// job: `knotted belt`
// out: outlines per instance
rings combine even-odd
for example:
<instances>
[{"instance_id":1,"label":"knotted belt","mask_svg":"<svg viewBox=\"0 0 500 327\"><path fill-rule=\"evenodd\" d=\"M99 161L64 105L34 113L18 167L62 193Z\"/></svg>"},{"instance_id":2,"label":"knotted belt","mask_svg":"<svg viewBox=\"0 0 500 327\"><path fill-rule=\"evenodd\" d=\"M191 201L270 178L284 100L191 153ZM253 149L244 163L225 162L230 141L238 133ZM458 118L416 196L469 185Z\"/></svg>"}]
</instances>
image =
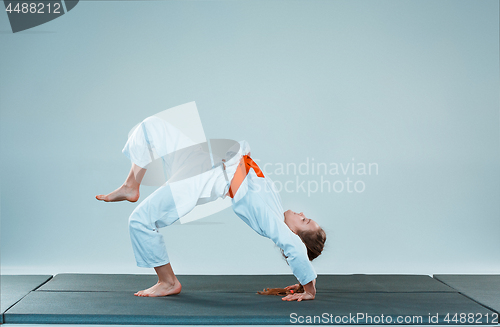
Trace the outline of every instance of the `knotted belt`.
<instances>
[{"instance_id":1,"label":"knotted belt","mask_svg":"<svg viewBox=\"0 0 500 327\"><path fill-rule=\"evenodd\" d=\"M263 178L265 177L263 173L257 164L252 160L250 156L246 155L243 155L239 163L233 178L230 184L228 195L233 198L242 183L249 172L251 168L255 170L256 175ZM223 162L224 173L226 180L229 182L225 169L225 165Z\"/></svg>"}]
</instances>

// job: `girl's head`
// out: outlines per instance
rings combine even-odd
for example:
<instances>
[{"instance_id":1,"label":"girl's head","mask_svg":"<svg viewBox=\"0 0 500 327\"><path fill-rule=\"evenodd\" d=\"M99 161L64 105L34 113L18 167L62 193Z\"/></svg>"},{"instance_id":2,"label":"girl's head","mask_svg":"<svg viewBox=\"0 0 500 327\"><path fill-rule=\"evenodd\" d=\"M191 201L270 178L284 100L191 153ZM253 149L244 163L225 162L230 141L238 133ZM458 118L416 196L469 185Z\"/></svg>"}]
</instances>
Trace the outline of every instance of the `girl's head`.
<instances>
[{"instance_id":1,"label":"girl's head","mask_svg":"<svg viewBox=\"0 0 500 327\"><path fill-rule=\"evenodd\" d=\"M284 213L285 219L285 223L290 229L293 232L299 236L306 246L309 260L311 261L317 257L322 253L326 239L326 233L315 221L306 217L302 212L298 213L288 210ZM284 256L283 249L282 251Z\"/></svg>"}]
</instances>

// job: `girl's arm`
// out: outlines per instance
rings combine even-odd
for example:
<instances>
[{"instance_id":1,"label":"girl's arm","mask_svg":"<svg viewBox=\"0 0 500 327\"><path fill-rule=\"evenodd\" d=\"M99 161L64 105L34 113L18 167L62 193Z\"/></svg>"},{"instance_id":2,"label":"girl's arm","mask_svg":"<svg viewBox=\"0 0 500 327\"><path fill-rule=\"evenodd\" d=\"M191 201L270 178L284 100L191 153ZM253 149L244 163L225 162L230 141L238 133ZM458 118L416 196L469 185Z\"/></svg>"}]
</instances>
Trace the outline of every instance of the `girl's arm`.
<instances>
[{"instance_id":1,"label":"girl's arm","mask_svg":"<svg viewBox=\"0 0 500 327\"><path fill-rule=\"evenodd\" d=\"M305 293L309 293L313 295L313 297L315 296L316 292L315 283L316 279L314 279L314 280L305 285L303 285Z\"/></svg>"}]
</instances>

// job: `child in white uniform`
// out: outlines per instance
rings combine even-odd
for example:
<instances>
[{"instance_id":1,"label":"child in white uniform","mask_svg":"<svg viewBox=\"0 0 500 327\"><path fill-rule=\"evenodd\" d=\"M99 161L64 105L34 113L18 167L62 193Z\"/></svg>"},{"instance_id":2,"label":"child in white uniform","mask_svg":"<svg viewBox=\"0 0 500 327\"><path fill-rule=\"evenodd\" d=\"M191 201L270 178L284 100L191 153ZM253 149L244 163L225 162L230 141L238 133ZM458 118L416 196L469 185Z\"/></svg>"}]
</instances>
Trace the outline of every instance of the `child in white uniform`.
<instances>
[{"instance_id":1,"label":"child in white uniform","mask_svg":"<svg viewBox=\"0 0 500 327\"><path fill-rule=\"evenodd\" d=\"M109 202L127 200L135 203L139 196L139 186L148 166L155 158L154 153L163 159L168 181L139 204L129 218L129 229L136 262L139 267L155 268L159 278L158 283L147 290L139 291L134 295L143 296L163 296L180 293L182 287L172 270L163 237L157 229L170 225L191 211L197 204L213 201L220 197L231 196L233 210L242 220L259 234L269 238L280 248L295 276L304 287L304 293L297 293L284 296L284 300L303 300L314 299L316 291L315 286L316 273L310 261L321 253L327 236L316 222L290 210L284 212L279 194L270 179L264 175L250 157L250 147L246 141L239 142L239 149L229 154L231 158L222 162L214 162L212 166L210 154L203 146L196 144L172 125L157 117L152 116L144 120L130 136L122 152L132 161L132 167L126 182L118 189L107 195L97 195L97 199ZM294 291L300 287L297 283L286 288Z\"/></svg>"}]
</instances>

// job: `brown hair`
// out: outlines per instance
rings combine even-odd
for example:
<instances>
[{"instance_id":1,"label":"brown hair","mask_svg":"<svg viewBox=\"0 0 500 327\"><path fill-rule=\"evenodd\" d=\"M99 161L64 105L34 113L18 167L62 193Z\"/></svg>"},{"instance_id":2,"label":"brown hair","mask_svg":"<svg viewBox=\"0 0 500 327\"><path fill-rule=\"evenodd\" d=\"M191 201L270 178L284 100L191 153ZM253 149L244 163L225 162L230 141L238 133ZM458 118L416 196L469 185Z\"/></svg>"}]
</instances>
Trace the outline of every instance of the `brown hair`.
<instances>
[{"instance_id":1,"label":"brown hair","mask_svg":"<svg viewBox=\"0 0 500 327\"><path fill-rule=\"evenodd\" d=\"M300 293L304 293L304 286L299 283L297 287L294 287L290 289L282 288L271 288L263 289L263 291L258 291L257 294L264 295L272 295L285 296L289 294Z\"/></svg>"},{"instance_id":2,"label":"brown hair","mask_svg":"<svg viewBox=\"0 0 500 327\"><path fill-rule=\"evenodd\" d=\"M320 227L315 231L307 230L303 231L299 231L297 234L306 246L307 250L307 254L310 261L311 261L318 257L322 252L324 248L324 245L326 241L326 234L324 230ZM287 258L284 253L283 249L281 249L281 254L282 252L283 257Z\"/></svg>"}]
</instances>

